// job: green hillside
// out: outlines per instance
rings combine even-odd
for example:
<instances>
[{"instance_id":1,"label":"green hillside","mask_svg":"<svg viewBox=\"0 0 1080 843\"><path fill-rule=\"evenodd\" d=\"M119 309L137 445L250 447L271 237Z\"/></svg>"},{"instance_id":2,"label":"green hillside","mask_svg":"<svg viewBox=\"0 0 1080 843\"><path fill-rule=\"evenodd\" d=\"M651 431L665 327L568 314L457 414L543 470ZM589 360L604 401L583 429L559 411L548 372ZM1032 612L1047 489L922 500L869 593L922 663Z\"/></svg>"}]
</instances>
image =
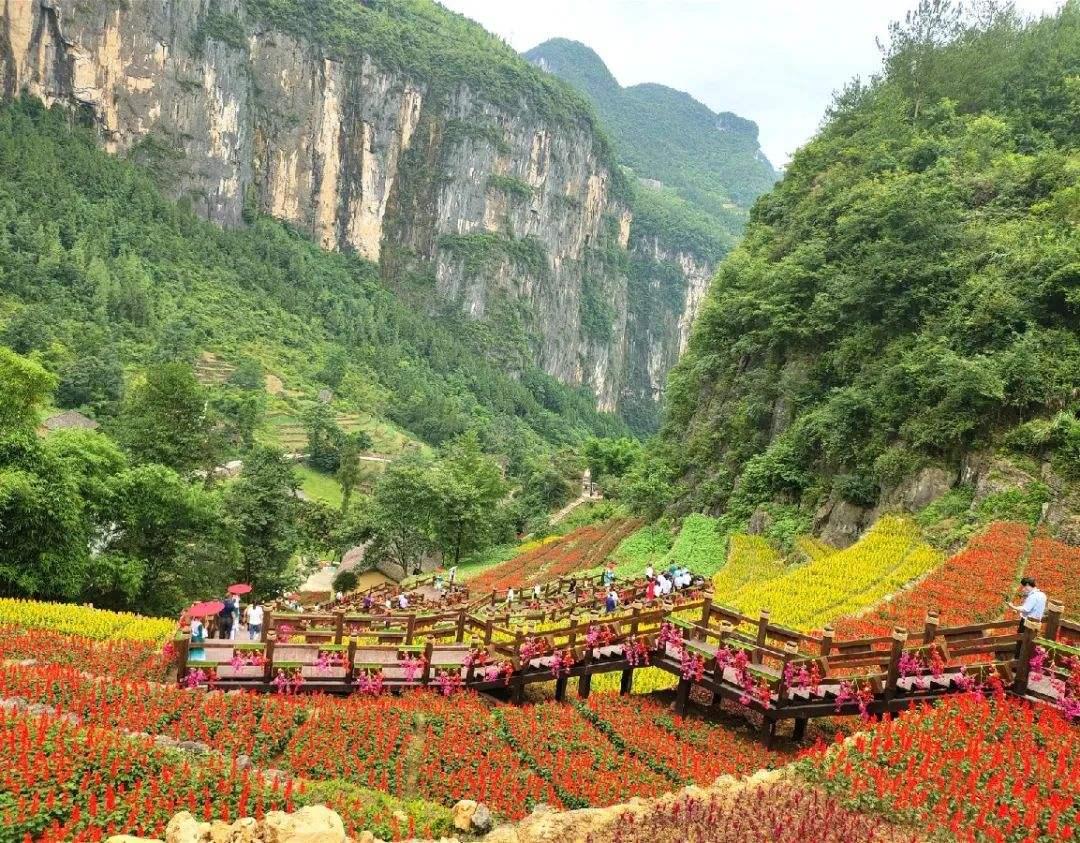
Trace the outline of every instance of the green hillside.
<instances>
[{"instance_id":1,"label":"green hillside","mask_svg":"<svg viewBox=\"0 0 1080 843\"><path fill-rule=\"evenodd\" d=\"M728 508L743 516L761 501L776 500L812 507L831 493L862 506L876 501L882 489L931 461L954 467L969 450L990 445L1047 461L1060 476L1080 480L1080 78L1080 4L1070 1L1057 16L1027 25L1007 11L984 16L976 23L947 14L918 16L893 28L881 75L866 83L853 82L835 100L822 131L796 155L779 186L756 202L743 244L721 265L686 354L670 378L664 440L680 481L684 506Z\"/></svg>"},{"instance_id":2,"label":"green hillside","mask_svg":"<svg viewBox=\"0 0 1080 843\"><path fill-rule=\"evenodd\" d=\"M770 188L777 178L774 169L759 149L757 125L732 113L715 113L688 94L659 84L643 84L622 88L597 54L585 44L561 38L546 41L523 55L571 84L591 101L621 163L641 177L660 181L672 194L713 219L718 239L723 243L726 234L737 233L745 222L745 213L756 197Z\"/></svg>"},{"instance_id":3,"label":"green hillside","mask_svg":"<svg viewBox=\"0 0 1080 843\"><path fill-rule=\"evenodd\" d=\"M136 369L155 359L195 359L207 349L231 366L246 356L256 358L288 388L271 399L279 413L330 386L359 413L373 410L425 442L438 444L467 429L479 430L488 450L521 454L622 427L613 417L596 413L594 399L583 390L567 388L538 370L506 371L489 362L504 340L449 309L433 320L379 285L376 266L351 256L325 252L276 221L261 218L245 231L222 231L161 196L147 172L98 150L90 131L72 130L64 114L48 112L30 101L0 109L0 341L20 352L35 354L64 381L83 376L87 361L98 361L100 370ZM70 404L107 418L115 409L118 392L88 406L77 391Z\"/></svg>"}]
</instances>

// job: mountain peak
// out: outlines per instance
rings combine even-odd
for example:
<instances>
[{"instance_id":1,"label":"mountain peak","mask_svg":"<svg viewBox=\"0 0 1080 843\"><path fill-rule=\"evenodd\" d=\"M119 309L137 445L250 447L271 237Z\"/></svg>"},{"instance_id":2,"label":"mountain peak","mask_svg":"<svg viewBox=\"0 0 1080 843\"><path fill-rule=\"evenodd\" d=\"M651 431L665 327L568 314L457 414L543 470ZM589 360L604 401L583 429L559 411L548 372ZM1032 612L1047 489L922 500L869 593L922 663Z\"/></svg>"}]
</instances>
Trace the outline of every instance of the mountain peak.
<instances>
[{"instance_id":1,"label":"mountain peak","mask_svg":"<svg viewBox=\"0 0 1080 843\"><path fill-rule=\"evenodd\" d=\"M591 95L614 92L621 87L599 55L590 47L580 42L564 38L552 38L540 44L523 54L524 58L542 69L560 77L579 89Z\"/></svg>"}]
</instances>

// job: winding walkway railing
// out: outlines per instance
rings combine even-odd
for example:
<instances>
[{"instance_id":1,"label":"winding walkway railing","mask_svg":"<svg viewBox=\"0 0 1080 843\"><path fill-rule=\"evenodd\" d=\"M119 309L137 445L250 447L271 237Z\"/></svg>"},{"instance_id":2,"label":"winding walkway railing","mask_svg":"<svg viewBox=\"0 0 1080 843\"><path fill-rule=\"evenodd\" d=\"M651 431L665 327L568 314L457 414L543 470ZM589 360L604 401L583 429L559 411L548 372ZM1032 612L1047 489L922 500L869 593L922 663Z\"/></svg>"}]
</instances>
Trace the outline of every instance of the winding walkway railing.
<instances>
[{"instance_id":1,"label":"winding walkway railing","mask_svg":"<svg viewBox=\"0 0 1080 843\"><path fill-rule=\"evenodd\" d=\"M677 603L646 605L638 601L616 615L599 614L587 602L540 611L496 612L490 602L465 604L455 610L362 615L343 612L267 615L263 640L256 642L206 641L201 659L191 659L189 638L181 633L175 642L179 683L229 689L347 694L436 685L447 693L463 686L522 702L529 683L555 682L555 699L564 700L571 679L578 683L578 696L588 697L594 675L619 671L621 692L630 693L636 671L652 666L678 676L674 710L684 712L696 685L706 701L730 700L760 714L765 741L771 742L781 721L794 720L794 738L802 738L810 718L841 715L879 715L977 686L1067 708L1074 705L1080 669L1080 622L1065 620L1063 605L1051 599L1044 623L999 621L943 628L935 611L928 611L922 631L896 628L887 636L837 641L830 627L813 636L772 623L766 609L755 618L715 603L708 591Z\"/></svg>"}]
</instances>

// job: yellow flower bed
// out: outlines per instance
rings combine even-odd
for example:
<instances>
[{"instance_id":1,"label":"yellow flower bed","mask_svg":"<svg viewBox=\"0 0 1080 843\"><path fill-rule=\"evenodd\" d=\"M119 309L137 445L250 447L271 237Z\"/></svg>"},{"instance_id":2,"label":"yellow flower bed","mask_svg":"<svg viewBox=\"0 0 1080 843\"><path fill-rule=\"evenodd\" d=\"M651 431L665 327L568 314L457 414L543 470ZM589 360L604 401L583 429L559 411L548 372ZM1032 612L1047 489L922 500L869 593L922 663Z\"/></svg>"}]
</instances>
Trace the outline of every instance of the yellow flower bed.
<instances>
[{"instance_id":1,"label":"yellow flower bed","mask_svg":"<svg viewBox=\"0 0 1080 843\"><path fill-rule=\"evenodd\" d=\"M836 548L813 536L806 535L796 537L795 544L802 557L809 561L815 561L837 552Z\"/></svg>"},{"instance_id":2,"label":"yellow flower bed","mask_svg":"<svg viewBox=\"0 0 1080 843\"><path fill-rule=\"evenodd\" d=\"M97 640L119 640L162 641L169 637L178 627L175 619L146 617L130 613L101 610L75 605L11 599L0 599L0 624L10 624L27 630L42 629L82 636Z\"/></svg>"},{"instance_id":3,"label":"yellow flower bed","mask_svg":"<svg viewBox=\"0 0 1080 843\"><path fill-rule=\"evenodd\" d=\"M632 690L636 694L646 694L673 688L678 684L678 677L661 669L653 667L635 669ZM620 671L595 675L591 682L591 691L596 692L618 692L620 689L621 675Z\"/></svg>"},{"instance_id":4,"label":"yellow flower bed","mask_svg":"<svg viewBox=\"0 0 1080 843\"><path fill-rule=\"evenodd\" d=\"M912 580L928 572L942 561L942 555L920 541L913 521L886 515L854 545L792 569L763 583L751 581L725 600L744 612L755 613L763 607L769 607L773 622L803 630L819 629L837 618L871 607Z\"/></svg>"},{"instance_id":5,"label":"yellow flower bed","mask_svg":"<svg viewBox=\"0 0 1080 843\"><path fill-rule=\"evenodd\" d=\"M729 550L727 562L713 577L714 601L723 604L731 603L731 598L737 591L750 584L759 585L784 573L785 567L778 553L763 537L743 534L733 534L730 538Z\"/></svg>"}]
</instances>

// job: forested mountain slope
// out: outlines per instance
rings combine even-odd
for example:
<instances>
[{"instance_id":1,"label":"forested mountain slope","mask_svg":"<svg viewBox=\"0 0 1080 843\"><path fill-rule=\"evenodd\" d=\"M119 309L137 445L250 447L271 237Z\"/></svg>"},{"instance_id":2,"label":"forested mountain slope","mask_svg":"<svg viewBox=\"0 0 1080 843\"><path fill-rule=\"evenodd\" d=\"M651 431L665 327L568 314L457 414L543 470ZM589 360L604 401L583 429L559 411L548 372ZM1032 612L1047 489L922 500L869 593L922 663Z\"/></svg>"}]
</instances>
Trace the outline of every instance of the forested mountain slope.
<instances>
[{"instance_id":1,"label":"forested mountain slope","mask_svg":"<svg viewBox=\"0 0 1080 843\"><path fill-rule=\"evenodd\" d=\"M562 82L534 67L481 27L429 0L61 0L7 3L0 17L0 87L8 98L25 94L65 106L92 124L106 150L130 156L151 168L165 192L225 227L240 227L260 212L287 222L325 248L347 251L379 263L380 279L436 319L445 303L506 342L509 355L495 362L516 375L533 365L567 385L588 387L604 411L618 410L649 353L660 353L653 367L660 381L679 352L680 336L674 328L643 343L630 316L628 271L629 187L585 100Z\"/></svg>"},{"instance_id":2,"label":"forested mountain slope","mask_svg":"<svg viewBox=\"0 0 1080 843\"><path fill-rule=\"evenodd\" d=\"M664 443L679 476L682 504L747 515L760 503L776 500L813 513L818 505L872 507L926 466L939 465L955 481L974 450L1000 447L1044 477L1080 481L1080 55L1080 4L1072 0L1057 15L1026 26L1008 13L987 13L978 22L959 18L949 4L928 4L906 24L894 27L880 77L848 86L837 98L820 133L796 154L781 184L755 204L744 242L721 265L684 357L670 377Z\"/></svg>"},{"instance_id":3,"label":"forested mountain slope","mask_svg":"<svg viewBox=\"0 0 1080 843\"><path fill-rule=\"evenodd\" d=\"M632 367L621 406L630 423L641 431L654 428L666 373L685 348L693 322L718 263L739 240L754 198L771 188L778 175L759 147L757 124L729 112L717 114L686 93L659 84L641 84L622 88L595 51L578 42L556 37L524 53L529 60L565 80L590 100L621 164L629 172L633 218L630 229L629 357Z\"/></svg>"},{"instance_id":4,"label":"forested mountain slope","mask_svg":"<svg viewBox=\"0 0 1080 843\"><path fill-rule=\"evenodd\" d=\"M468 429L477 430L490 450L517 456L596 433L623 430L615 418L596 412L594 399L585 390L566 387L514 355L498 366L500 355L513 355L505 339L448 307L434 320L381 286L375 264L354 256L324 251L278 222L264 216L243 230L221 230L163 196L145 170L98 150L92 131L72 128L64 110L45 111L36 101L21 101L0 110L0 341L22 354L34 353L60 376L61 395L69 383L75 406L88 404L110 416L123 389L121 372L159 359L193 362L207 348L232 361L253 356L293 387L314 393L320 385L346 393L343 383L381 394L386 416L425 441L437 445ZM90 383L87 401L75 386Z\"/></svg>"}]
</instances>

